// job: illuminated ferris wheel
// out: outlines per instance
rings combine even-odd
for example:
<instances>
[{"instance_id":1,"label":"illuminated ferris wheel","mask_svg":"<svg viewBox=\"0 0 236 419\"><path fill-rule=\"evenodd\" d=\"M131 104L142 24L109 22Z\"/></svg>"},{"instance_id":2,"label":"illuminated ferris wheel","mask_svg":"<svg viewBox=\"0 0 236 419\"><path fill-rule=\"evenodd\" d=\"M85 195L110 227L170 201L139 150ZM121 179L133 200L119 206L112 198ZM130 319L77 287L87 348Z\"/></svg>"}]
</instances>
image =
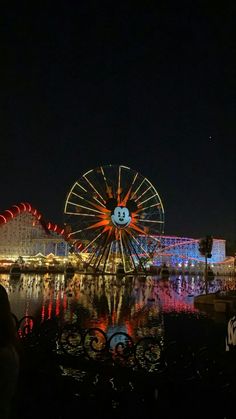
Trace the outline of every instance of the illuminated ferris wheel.
<instances>
[{"instance_id":1,"label":"illuminated ferris wheel","mask_svg":"<svg viewBox=\"0 0 236 419\"><path fill-rule=\"evenodd\" d=\"M128 167L120 165L109 165L97 167L83 174L73 185L67 196L64 211L69 229L68 237L75 248L78 248L82 257L95 271L103 273L115 273L120 270L126 273L145 269L143 261L149 259L151 254L159 245L159 241L156 237L164 232L164 209L159 194L149 180Z\"/></svg>"}]
</instances>

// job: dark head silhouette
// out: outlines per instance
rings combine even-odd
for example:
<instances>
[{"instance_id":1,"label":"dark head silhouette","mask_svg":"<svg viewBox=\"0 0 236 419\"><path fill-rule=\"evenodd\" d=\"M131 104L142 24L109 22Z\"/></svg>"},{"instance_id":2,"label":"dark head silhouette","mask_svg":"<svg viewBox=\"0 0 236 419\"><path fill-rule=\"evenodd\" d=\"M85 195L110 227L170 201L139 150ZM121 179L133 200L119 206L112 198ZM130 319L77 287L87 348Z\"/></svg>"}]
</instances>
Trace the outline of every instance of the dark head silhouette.
<instances>
[{"instance_id":1,"label":"dark head silhouette","mask_svg":"<svg viewBox=\"0 0 236 419\"><path fill-rule=\"evenodd\" d=\"M1 284L0 287L0 347L3 346L10 344L16 345L16 331L13 319L11 312L10 303L8 297L8 295L6 290Z\"/></svg>"}]
</instances>

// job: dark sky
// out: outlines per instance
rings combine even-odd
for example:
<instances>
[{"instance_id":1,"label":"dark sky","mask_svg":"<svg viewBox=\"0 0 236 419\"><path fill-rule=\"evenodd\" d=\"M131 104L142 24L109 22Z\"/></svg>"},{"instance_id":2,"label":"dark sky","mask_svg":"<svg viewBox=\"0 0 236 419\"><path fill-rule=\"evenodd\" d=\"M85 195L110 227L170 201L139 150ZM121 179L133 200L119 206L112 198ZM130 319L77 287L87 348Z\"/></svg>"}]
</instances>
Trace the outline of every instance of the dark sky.
<instances>
[{"instance_id":1,"label":"dark sky","mask_svg":"<svg viewBox=\"0 0 236 419\"><path fill-rule=\"evenodd\" d=\"M63 210L67 193L76 180L89 169L110 163L127 165L148 178L155 186L163 200L166 216L165 234L198 237L207 234L228 239L235 239L236 233L235 176L236 152L235 78L236 48L235 2L174 2L162 1L154 2L116 2L35 2L19 2L18 6L1 8L1 67L0 88L1 120L0 127L1 145L0 210L2 211L19 202L29 201L50 221L60 223L64 221Z\"/></svg>"}]
</instances>

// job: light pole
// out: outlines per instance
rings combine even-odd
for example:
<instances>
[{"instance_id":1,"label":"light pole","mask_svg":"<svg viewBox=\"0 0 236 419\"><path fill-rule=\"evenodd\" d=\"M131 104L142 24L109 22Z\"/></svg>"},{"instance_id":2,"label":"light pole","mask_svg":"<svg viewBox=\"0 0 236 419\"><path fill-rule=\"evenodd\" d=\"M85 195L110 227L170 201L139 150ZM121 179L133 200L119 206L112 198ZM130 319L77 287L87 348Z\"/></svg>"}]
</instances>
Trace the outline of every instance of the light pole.
<instances>
[{"instance_id":1,"label":"light pole","mask_svg":"<svg viewBox=\"0 0 236 419\"><path fill-rule=\"evenodd\" d=\"M207 236L204 238L200 239L199 244L199 251L201 255L205 257L205 275L204 273L205 280L205 284L206 294L208 294L208 268L207 259L210 258L211 258L212 254L211 254L213 243L213 237L211 236Z\"/></svg>"},{"instance_id":2,"label":"light pole","mask_svg":"<svg viewBox=\"0 0 236 419\"><path fill-rule=\"evenodd\" d=\"M205 282L206 294L208 294L208 270L207 257L207 253L205 253L205 276L204 274L205 278Z\"/></svg>"}]
</instances>

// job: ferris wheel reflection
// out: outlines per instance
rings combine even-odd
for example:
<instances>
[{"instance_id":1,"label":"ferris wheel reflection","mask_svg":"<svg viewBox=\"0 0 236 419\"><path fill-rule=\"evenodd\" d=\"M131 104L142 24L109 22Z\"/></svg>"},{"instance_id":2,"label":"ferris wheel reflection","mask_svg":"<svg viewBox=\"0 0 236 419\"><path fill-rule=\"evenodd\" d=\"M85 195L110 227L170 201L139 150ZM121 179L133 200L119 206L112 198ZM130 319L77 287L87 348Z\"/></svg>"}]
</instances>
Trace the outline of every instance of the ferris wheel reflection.
<instances>
[{"instance_id":1,"label":"ferris wheel reflection","mask_svg":"<svg viewBox=\"0 0 236 419\"><path fill-rule=\"evenodd\" d=\"M182 276L163 279L153 276L116 276L112 275L100 276L75 274L71 278L62 274L50 275L23 275L17 280L12 280L7 276L1 275L0 281L7 289L13 313L19 318L26 316L33 316L41 321L56 317L65 322L74 322L83 328L97 327L104 331L108 337L115 333L122 332L134 337L139 337L151 335L161 338L164 333L164 315L171 312L178 313L196 313L198 309L194 308L194 296L202 293L204 285L201 277ZM228 279L218 279L211 282L212 292L230 285Z\"/></svg>"}]
</instances>

